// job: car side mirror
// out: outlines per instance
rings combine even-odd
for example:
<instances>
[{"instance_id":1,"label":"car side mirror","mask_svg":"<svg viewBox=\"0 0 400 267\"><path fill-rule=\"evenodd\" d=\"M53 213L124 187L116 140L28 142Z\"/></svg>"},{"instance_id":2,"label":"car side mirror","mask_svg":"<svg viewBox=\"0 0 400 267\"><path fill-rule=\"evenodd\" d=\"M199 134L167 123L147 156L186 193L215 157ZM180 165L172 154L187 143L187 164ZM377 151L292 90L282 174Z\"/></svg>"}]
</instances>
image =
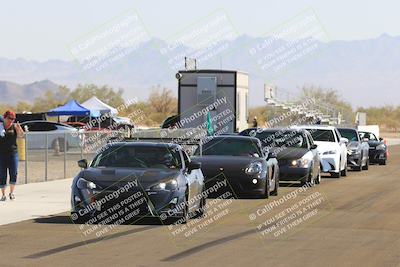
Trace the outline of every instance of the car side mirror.
<instances>
[{"instance_id":1,"label":"car side mirror","mask_svg":"<svg viewBox=\"0 0 400 267\"><path fill-rule=\"evenodd\" d=\"M78 161L78 165L80 168L87 169L88 167L88 163L86 159L83 159Z\"/></svg>"},{"instance_id":2,"label":"car side mirror","mask_svg":"<svg viewBox=\"0 0 400 267\"><path fill-rule=\"evenodd\" d=\"M317 147L317 144L314 144L310 146L310 149L314 150L312 149L317 149L318 145Z\"/></svg>"},{"instance_id":3,"label":"car side mirror","mask_svg":"<svg viewBox=\"0 0 400 267\"><path fill-rule=\"evenodd\" d=\"M201 162L196 161L192 161L188 163L188 171L189 173L193 170L202 168L201 167Z\"/></svg>"},{"instance_id":4,"label":"car side mirror","mask_svg":"<svg viewBox=\"0 0 400 267\"><path fill-rule=\"evenodd\" d=\"M378 139L382 142L384 139L381 137Z\"/></svg>"},{"instance_id":5,"label":"car side mirror","mask_svg":"<svg viewBox=\"0 0 400 267\"><path fill-rule=\"evenodd\" d=\"M364 142L368 142L370 140L367 138L363 138L362 141Z\"/></svg>"},{"instance_id":6,"label":"car side mirror","mask_svg":"<svg viewBox=\"0 0 400 267\"><path fill-rule=\"evenodd\" d=\"M276 154L273 152L269 152L267 157L268 159L271 158L276 158Z\"/></svg>"},{"instance_id":7,"label":"car side mirror","mask_svg":"<svg viewBox=\"0 0 400 267\"><path fill-rule=\"evenodd\" d=\"M342 138L344 137L340 138L340 142L348 144L347 143L350 141L346 138Z\"/></svg>"}]
</instances>

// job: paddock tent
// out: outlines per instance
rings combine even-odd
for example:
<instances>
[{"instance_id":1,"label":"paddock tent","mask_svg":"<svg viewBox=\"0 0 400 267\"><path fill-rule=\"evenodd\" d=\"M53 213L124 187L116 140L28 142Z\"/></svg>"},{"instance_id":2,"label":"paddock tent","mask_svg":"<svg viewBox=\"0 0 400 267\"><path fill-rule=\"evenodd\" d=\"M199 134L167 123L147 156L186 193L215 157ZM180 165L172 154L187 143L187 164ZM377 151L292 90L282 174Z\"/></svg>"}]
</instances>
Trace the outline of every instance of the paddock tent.
<instances>
[{"instance_id":1,"label":"paddock tent","mask_svg":"<svg viewBox=\"0 0 400 267\"><path fill-rule=\"evenodd\" d=\"M85 116L97 117L101 114L96 110L91 110L84 107L74 100L69 101L69 102L62 106L52 109L46 113L49 116L80 116L84 117Z\"/></svg>"},{"instance_id":2,"label":"paddock tent","mask_svg":"<svg viewBox=\"0 0 400 267\"><path fill-rule=\"evenodd\" d=\"M83 103L81 105L85 108L91 111L96 111L102 114L109 113L112 115L116 115L118 114L118 110L115 108L108 105L97 98L98 97L93 96L93 97L89 99Z\"/></svg>"}]
</instances>

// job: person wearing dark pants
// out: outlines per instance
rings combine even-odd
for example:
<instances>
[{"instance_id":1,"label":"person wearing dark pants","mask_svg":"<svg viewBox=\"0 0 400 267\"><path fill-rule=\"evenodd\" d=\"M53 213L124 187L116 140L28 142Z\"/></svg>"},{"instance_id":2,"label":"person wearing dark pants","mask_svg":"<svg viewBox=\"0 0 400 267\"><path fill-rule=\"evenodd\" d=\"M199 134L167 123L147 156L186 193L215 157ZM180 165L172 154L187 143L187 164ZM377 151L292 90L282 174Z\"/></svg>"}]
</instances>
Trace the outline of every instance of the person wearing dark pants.
<instances>
[{"instance_id":1,"label":"person wearing dark pants","mask_svg":"<svg viewBox=\"0 0 400 267\"><path fill-rule=\"evenodd\" d=\"M17 178L18 168L18 162L17 137L23 137L24 133L19 123L15 123L16 116L15 112L9 110L4 113L3 118L3 122L0 122L0 187L2 195L0 201L6 201L5 191L7 183L7 172L10 177L10 190L9 197L12 201L15 197L14 194L14 190Z\"/></svg>"}]
</instances>

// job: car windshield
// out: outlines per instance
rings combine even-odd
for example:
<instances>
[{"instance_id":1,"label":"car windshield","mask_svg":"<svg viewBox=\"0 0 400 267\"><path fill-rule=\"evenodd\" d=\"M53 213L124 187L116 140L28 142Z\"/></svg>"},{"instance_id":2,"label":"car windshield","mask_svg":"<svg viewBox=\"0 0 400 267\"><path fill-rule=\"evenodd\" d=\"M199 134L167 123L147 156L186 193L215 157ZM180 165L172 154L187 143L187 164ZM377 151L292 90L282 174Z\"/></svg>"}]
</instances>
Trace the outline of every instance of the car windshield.
<instances>
[{"instance_id":1,"label":"car windshield","mask_svg":"<svg viewBox=\"0 0 400 267\"><path fill-rule=\"evenodd\" d=\"M307 129L310 133L315 141L336 142L335 141L335 139L334 134L332 130L314 129Z\"/></svg>"},{"instance_id":2,"label":"car windshield","mask_svg":"<svg viewBox=\"0 0 400 267\"><path fill-rule=\"evenodd\" d=\"M362 139L367 138L368 140L373 141L378 141L378 140L374 134L373 133L365 132L359 132L361 140Z\"/></svg>"},{"instance_id":3,"label":"car windshield","mask_svg":"<svg viewBox=\"0 0 400 267\"><path fill-rule=\"evenodd\" d=\"M350 141L359 141L357 134L357 131L352 129L338 129L340 133L341 136L348 139Z\"/></svg>"},{"instance_id":4,"label":"car windshield","mask_svg":"<svg viewBox=\"0 0 400 267\"><path fill-rule=\"evenodd\" d=\"M298 132L294 131L266 131L259 133L255 136L262 141L263 146L272 147L288 147L303 148L307 148L307 144L306 140L302 134Z\"/></svg>"},{"instance_id":5,"label":"car windshield","mask_svg":"<svg viewBox=\"0 0 400 267\"><path fill-rule=\"evenodd\" d=\"M233 138L220 138L216 139L213 139L203 145L202 155L209 155L232 156L240 156L261 157L262 153L259 147L256 142L255 142L250 139L249 140ZM195 155L200 155L200 150L199 148L195 151Z\"/></svg>"},{"instance_id":6,"label":"car windshield","mask_svg":"<svg viewBox=\"0 0 400 267\"><path fill-rule=\"evenodd\" d=\"M112 146L96 156L93 161L91 167L113 167L136 168L145 168L178 169L181 165L181 160L178 152L168 148L169 147L141 146L136 146L127 145L123 146Z\"/></svg>"}]
</instances>

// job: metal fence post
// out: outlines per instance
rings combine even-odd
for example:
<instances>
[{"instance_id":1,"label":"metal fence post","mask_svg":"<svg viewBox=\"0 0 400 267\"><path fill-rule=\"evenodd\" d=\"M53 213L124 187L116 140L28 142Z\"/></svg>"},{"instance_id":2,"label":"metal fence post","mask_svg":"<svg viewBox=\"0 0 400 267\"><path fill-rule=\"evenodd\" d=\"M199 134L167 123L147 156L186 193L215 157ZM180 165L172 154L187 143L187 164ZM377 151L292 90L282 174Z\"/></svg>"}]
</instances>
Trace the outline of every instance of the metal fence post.
<instances>
[{"instance_id":1,"label":"metal fence post","mask_svg":"<svg viewBox=\"0 0 400 267\"><path fill-rule=\"evenodd\" d=\"M45 181L49 180L48 179L48 133L46 133L46 137L45 142L46 142L45 147Z\"/></svg>"},{"instance_id":2,"label":"metal fence post","mask_svg":"<svg viewBox=\"0 0 400 267\"><path fill-rule=\"evenodd\" d=\"M66 157L67 143L66 136L67 138L67 134L68 133L64 132L64 179L66 179Z\"/></svg>"},{"instance_id":3,"label":"metal fence post","mask_svg":"<svg viewBox=\"0 0 400 267\"><path fill-rule=\"evenodd\" d=\"M85 133L81 133L81 136L79 144L80 150L80 154L82 160L83 158L83 149L84 143L85 137L86 139Z\"/></svg>"},{"instance_id":4,"label":"metal fence post","mask_svg":"<svg viewBox=\"0 0 400 267\"><path fill-rule=\"evenodd\" d=\"M28 135L26 132L25 137L25 184L29 183L28 182Z\"/></svg>"}]
</instances>

